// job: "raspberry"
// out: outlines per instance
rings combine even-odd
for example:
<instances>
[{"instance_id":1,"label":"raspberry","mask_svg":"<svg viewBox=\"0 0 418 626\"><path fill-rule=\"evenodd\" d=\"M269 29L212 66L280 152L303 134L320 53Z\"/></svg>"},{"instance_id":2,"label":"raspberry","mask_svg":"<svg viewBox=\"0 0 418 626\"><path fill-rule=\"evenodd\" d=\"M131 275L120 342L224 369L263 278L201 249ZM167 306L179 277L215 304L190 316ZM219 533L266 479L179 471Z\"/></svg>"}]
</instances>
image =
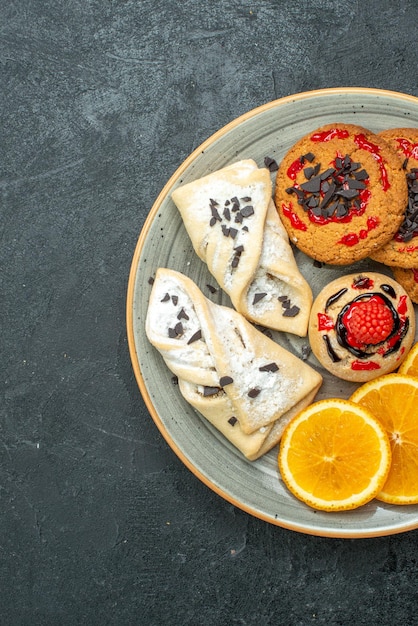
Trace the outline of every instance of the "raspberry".
<instances>
[{"instance_id":1,"label":"raspberry","mask_svg":"<svg viewBox=\"0 0 418 626\"><path fill-rule=\"evenodd\" d=\"M367 300L359 300L352 303L343 317L343 322L347 330L347 335L346 340L350 345L358 347L362 345L376 345L384 341L392 333L394 322L392 312L381 297L377 295L373 295Z\"/></svg>"}]
</instances>

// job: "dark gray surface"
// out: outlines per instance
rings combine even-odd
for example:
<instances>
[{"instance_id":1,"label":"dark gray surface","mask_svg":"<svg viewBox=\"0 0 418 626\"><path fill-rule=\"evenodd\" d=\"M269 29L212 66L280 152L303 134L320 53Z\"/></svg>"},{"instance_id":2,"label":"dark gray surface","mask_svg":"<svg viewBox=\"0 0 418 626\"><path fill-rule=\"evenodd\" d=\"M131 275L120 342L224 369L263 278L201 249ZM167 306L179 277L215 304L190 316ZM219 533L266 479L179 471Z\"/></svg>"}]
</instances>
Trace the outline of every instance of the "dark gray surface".
<instances>
[{"instance_id":1,"label":"dark gray surface","mask_svg":"<svg viewBox=\"0 0 418 626\"><path fill-rule=\"evenodd\" d=\"M271 526L232 507L198 481L167 447L148 414L132 374L125 332L125 299L129 267L140 228L161 187L188 154L219 127L258 105L291 93L333 86L379 87L418 95L416 68L418 5L417 1L279 1L63 0L1 1L0 45L1 177L2 395L0 433L0 620L2 624L128 624L192 626L344 624L417 624L418 530L396 536L356 541L310 537Z\"/></svg>"}]
</instances>

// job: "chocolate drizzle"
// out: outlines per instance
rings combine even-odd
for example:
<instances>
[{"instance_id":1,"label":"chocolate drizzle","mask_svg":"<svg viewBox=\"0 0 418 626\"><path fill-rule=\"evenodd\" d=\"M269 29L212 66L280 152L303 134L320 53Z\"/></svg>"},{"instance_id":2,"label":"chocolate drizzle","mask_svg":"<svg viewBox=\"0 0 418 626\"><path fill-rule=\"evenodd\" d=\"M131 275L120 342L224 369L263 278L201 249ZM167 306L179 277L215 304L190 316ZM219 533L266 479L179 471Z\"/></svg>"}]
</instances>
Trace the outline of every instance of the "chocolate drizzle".
<instances>
[{"instance_id":1,"label":"chocolate drizzle","mask_svg":"<svg viewBox=\"0 0 418 626\"><path fill-rule=\"evenodd\" d=\"M331 359L334 363L341 361L341 359L336 353L333 348L331 344L331 341L328 335L322 335L323 339L327 349L328 354Z\"/></svg>"},{"instance_id":2,"label":"chocolate drizzle","mask_svg":"<svg viewBox=\"0 0 418 626\"><path fill-rule=\"evenodd\" d=\"M325 305L325 313L329 307L336 302L347 292L347 288L343 288L337 292L329 297L326 302Z\"/></svg>"}]
</instances>

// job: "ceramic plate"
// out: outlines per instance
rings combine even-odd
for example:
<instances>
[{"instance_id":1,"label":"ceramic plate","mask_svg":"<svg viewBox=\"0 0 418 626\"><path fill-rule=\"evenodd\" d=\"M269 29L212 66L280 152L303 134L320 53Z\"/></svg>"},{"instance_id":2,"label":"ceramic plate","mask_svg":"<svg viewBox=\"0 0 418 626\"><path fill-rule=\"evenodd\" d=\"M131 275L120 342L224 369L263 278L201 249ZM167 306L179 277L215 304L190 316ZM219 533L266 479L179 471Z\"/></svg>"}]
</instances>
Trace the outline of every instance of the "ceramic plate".
<instances>
[{"instance_id":1,"label":"ceramic plate","mask_svg":"<svg viewBox=\"0 0 418 626\"><path fill-rule=\"evenodd\" d=\"M418 506L395 507L374 501L356 510L342 513L326 513L313 510L297 500L286 490L277 469L277 448L256 462L249 462L184 401L160 355L147 341L144 325L151 286L149 280L160 266L176 269L193 279L205 294L215 302L230 305L229 298L219 290L212 295L206 285L215 285L215 281L195 254L178 212L171 199L171 192L176 187L240 159L252 158L262 167L266 155L279 162L293 143L308 132L328 123L341 122L358 124L375 131L396 127L418 127L418 99L411 96L380 90L360 88L339 88L302 93L266 104L240 117L217 132L192 153L169 180L151 210L139 238L133 259L128 287L127 310L128 339L134 371L144 400L155 423L170 446L191 471L209 487L234 505L263 520L296 531L328 537L370 537L402 532L418 527ZM367 260L350 267L315 267L311 259L295 250L299 267L312 286L314 297L325 284L343 274L366 269L388 273L387 269ZM356 385L339 380L322 369L312 355L308 362L322 373L325 381L316 399L332 396L347 398ZM300 357L307 340L283 333L273 333L274 340Z\"/></svg>"}]
</instances>

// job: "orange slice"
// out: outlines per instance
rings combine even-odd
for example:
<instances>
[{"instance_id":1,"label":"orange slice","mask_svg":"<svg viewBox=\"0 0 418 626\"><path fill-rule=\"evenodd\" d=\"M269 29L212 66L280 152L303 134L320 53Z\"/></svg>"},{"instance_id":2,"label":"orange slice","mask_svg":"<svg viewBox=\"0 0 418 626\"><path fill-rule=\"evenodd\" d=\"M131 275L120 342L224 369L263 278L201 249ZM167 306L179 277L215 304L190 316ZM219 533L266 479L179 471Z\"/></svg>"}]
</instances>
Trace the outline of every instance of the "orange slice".
<instances>
[{"instance_id":1,"label":"orange slice","mask_svg":"<svg viewBox=\"0 0 418 626\"><path fill-rule=\"evenodd\" d=\"M377 498L385 502L393 504L413 504L418 503L418 378L399 374L389 374L366 383L357 389L350 399L373 413L379 420L385 428L389 436L392 452L392 463L388 478Z\"/></svg>"},{"instance_id":2,"label":"orange slice","mask_svg":"<svg viewBox=\"0 0 418 626\"><path fill-rule=\"evenodd\" d=\"M280 445L279 456L279 466L282 478L289 489L295 496L313 508L328 511L340 511L354 509L372 500L381 490L386 480L391 462L390 440L380 422L366 409L349 401L340 399L326 399L314 403L305 409L286 426Z\"/></svg>"},{"instance_id":3,"label":"orange slice","mask_svg":"<svg viewBox=\"0 0 418 626\"><path fill-rule=\"evenodd\" d=\"M399 369L398 373L407 375L412 376L418 377L418 342L413 345L413 346L405 359Z\"/></svg>"}]
</instances>

